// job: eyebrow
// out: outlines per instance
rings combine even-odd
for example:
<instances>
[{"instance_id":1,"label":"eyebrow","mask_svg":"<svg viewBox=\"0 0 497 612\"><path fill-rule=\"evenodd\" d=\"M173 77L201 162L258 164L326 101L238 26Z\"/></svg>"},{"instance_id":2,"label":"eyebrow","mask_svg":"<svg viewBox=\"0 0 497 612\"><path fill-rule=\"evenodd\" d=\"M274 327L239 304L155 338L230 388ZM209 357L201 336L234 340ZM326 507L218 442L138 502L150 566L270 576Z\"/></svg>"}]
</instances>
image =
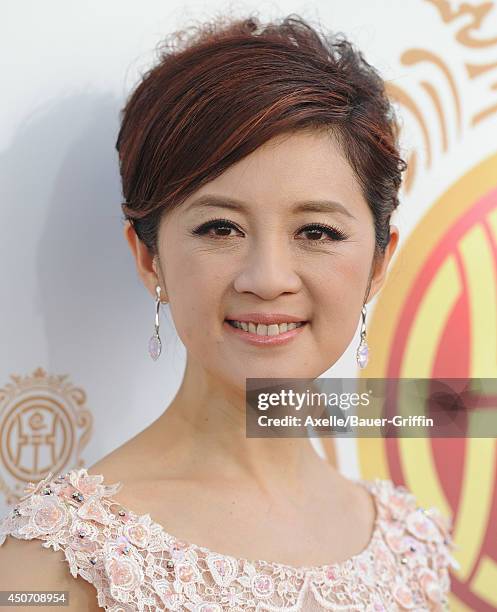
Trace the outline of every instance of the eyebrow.
<instances>
[{"instance_id":1,"label":"eyebrow","mask_svg":"<svg viewBox=\"0 0 497 612\"><path fill-rule=\"evenodd\" d=\"M296 214L303 212L336 212L353 219L356 219L345 206L339 202L328 200L306 200L295 202L291 213ZM192 202L187 208L188 211L199 207L206 208L216 207L245 212L248 212L248 207L244 202L223 196L204 194Z\"/></svg>"}]
</instances>

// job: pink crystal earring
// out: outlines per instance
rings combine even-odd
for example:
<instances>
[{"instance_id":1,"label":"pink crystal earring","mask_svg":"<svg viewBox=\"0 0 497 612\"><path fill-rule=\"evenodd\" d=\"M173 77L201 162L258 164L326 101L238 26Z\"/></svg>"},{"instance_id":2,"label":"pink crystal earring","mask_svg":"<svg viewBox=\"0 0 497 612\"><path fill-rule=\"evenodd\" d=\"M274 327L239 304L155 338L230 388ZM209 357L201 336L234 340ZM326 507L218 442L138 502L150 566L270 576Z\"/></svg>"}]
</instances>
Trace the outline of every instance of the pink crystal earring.
<instances>
[{"instance_id":1,"label":"pink crystal earring","mask_svg":"<svg viewBox=\"0 0 497 612\"><path fill-rule=\"evenodd\" d=\"M161 289L160 285L156 285L156 302L155 325L155 333L151 337L148 344L148 348L151 358L155 361L160 357L161 351L162 346L159 334L159 311L161 302L160 297Z\"/></svg>"},{"instance_id":2,"label":"pink crystal earring","mask_svg":"<svg viewBox=\"0 0 497 612\"><path fill-rule=\"evenodd\" d=\"M364 303L361 311L362 315L362 320L360 336L361 336L361 340L358 348L356 354L356 358L358 365L362 368L366 367L369 359L369 349L368 345L366 341L366 308Z\"/></svg>"}]
</instances>

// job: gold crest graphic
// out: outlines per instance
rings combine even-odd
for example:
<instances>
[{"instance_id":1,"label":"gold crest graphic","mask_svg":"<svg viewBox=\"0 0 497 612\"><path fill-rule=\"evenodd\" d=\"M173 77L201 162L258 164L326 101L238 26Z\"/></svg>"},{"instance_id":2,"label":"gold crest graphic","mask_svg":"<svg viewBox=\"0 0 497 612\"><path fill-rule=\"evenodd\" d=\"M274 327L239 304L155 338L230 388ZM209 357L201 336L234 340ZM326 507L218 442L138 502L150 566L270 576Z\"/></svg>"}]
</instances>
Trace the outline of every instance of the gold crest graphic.
<instances>
[{"instance_id":1,"label":"gold crest graphic","mask_svg":"<svg viewBox=\"0 0 497 612\"><path fill-rule=\"evenodd\" d=\"M400 55L401 66L410 67L419 77L415 87L406 88L388 80L386 84L387 94L416 124L420 136L419 147L410 149L407 157L408 167L404 178L403 193L410 193L418 179L423 177L423 173L431 170L440 155L446 153L460 142L467 133L493 117L497 111L497 60L495 53L497 38L485 36L479 29L491 26L497 7L494 2L460 3L455 7L447 0L424 0L429 4L433 5L442 21L450 30L458 48L458 54L447 53L445 58L436 50L423 47L409 48ZM482 59L482 50L486 52L487 59ZM430 122L428 117L434 114L435 120ZM467 95L478 90L478 96ZM421 157L425 162L421 168ZM438 73L440 79L433 78Z\"/></svg>"},{"instance_id":2,"label":"gold crest graphic","mask_svg":"<svg viewBox=\"0 0 497 612\"><path fill-rule=\"evenodd\" d=\"M48 375L42 368L38 368L30 375L24 377L11 375L12 381L0 389L0 491L4 492L7 505L15 504L21 496L27 483L39 481L50 472L59 473L73 468L80 467L84 464L80 457L81 450L87 445L91 432L93 420L92 414L85 408L86 394L81 388L74 387L67 379L68 375Z\"/></svg>"}]
</instances>

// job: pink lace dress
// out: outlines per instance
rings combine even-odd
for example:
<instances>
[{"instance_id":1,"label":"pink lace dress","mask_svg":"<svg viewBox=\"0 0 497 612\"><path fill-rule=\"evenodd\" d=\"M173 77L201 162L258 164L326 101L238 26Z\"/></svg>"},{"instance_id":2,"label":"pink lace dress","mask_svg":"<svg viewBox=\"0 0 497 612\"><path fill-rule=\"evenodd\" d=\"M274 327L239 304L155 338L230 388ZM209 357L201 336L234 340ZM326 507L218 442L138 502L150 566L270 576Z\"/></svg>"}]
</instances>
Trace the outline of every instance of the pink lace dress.
<instances>
[{"instance_id":1,"label":"pink lace dress","mask_svg":"<svg viewBox=\"0 0 497 612\"><path fill-rule=\"evenodd\" d=\"M122 488L122 483L104 484L102 475L89 474L86 469L75 469L54 478L52 473L35 485L31 482L18 504L0 520L0 547L8 535L21 539L40 539L43 547L63 550L73 577L80 577L95 586L99 606L112 612L187 610L195 612L295 611L342 610L357 611L448 610L447 595L450 589L449 566L459 567L452 554L451 524L435 509L424 509L417 506L415 498L408 490L385 479L359 480L374 496L377 513L373 534L366 549L346 561L319 566L296 567L274 562L236 558L179 539L166 531L147 514L139 515L117 503L111 496Z\"/></svg>"}]
</instances>

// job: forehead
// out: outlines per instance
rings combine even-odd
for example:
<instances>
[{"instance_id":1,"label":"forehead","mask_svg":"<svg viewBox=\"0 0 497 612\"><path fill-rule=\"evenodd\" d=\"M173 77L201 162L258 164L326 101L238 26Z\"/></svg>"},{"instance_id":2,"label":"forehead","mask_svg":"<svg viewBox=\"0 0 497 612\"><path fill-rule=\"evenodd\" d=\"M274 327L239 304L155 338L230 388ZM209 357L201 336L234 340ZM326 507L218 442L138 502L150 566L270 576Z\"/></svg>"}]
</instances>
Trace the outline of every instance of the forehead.
<instances>
[{"instance_id":1,"label":"forehead","mask_svg":"<svg viewBox=\"0 0 497 612\"><path fill-rule=\"evenodd\" d=\"M179 212L188 213L197 209L196 203L200 199L213 194L245 203L244 212L254 212L271 210L282 211L293 209L296 202L332 200L342 204L356 218L368 213L368 206L363 197L360 185L353 170L335 139L329 132L320 131L306 132L302 131L279 135L268 141L243 159L231 166L219 176L204 185L186 199L179 208Z\"/></svg>"}]
</instances>

